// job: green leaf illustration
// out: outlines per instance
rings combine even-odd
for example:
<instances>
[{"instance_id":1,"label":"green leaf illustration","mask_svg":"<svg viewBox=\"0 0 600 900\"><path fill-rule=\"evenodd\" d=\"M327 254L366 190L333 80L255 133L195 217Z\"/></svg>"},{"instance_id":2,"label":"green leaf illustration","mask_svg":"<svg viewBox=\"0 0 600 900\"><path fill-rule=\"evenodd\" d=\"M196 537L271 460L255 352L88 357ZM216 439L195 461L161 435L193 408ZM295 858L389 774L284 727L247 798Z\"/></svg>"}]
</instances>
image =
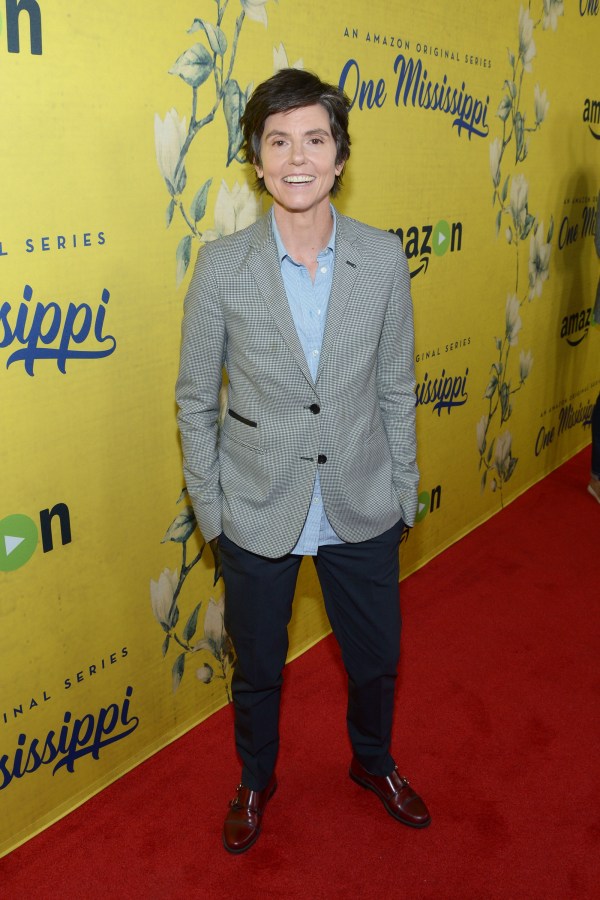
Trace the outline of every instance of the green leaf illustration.
<instances>
[{"instance_id":1,"label":"green leaf illustration","mask_svg":"<svg viewBox=\"0 0 600 900\"><path fill-rule=\"evenodd\" d=\"M164 658L168 650L170 643L170 634L167 634L164 640L162 647L162 654L163 658Z\"/></svg>"},{"instance_id":2,"label":"green leaf illustration","mask_svg":"<svg viewBox=\"0 0 600 900\"><path fill-rule=\"evenodd\" d=\"M167 229L170 225L172 220L175 207L175 203L174 199L171 199L166 211L165 217Z\"/></svg>"},{"instance_id":3,"label":"green leaf illustration","mask_svg":"<svg viewBox=\"0 0 600 900\"><path fill-rule=\"evenodd\" d=\"M547 235L547 243L551 242L554 230L554 221L553 216L551 216L550 223Z\"/></svg>"},{"instance_id":4,"label":"green leaf illustration","mask_svg":"<svg viewBox=\"0 0 600 900\"><path fill-rule=\"evenodd\" d=\"M187 505L182 512L178 514L169 527L160 543L171 541L179 543L184 543L190 538L196 527L196 518L192 507Z\"/></svg>"},{"instance_id":5,"label":"green leaf illustration","mask_svg":"<svg viewBox=\"0 0 600 900\"><path fill-rule=\"evenodd\" d=\"M491 399L495 392L498 385L498 379L496 375L492 375L487 387L484 395L486 399Z\"/></svg>"},{"instance_id":6,"label":"green leaf illustration","mask_svg":"<svg viewBox=\"0 0 600 900\"><path fill-rule=\"evenodd\" d=\"M196 606L189 618L183 630L183 639L188 642L194 635L196 631L199 611L203 602L199 602Z\"/></svg>"},{"instance_id":7,"label":"green leaf illustration","mask_svg":"<svg viewBox=\"0 0 600 900\"><path fill-rule=\"evenodd\" d=\"M209 22L197 17L188 31L190 34L202 29L208 38L209 44L213 52L223 57L227 49L227 40L226 36L220 27L216 26Z\"/></svg>"},{"instance_id":8,"label":"green leaf illustration","mask_svg":"<svg viewBox=\"0 0 600 900\"><path fill-rule=\"evenodd\" d=\"M511 456L508 467L507 472L504 478L504 482L508 481L511 477L517 465L518 459Z\"/></svg>"},{"instance_id":9,"label":"green leaf illustration","mask_svg":"<svg viewBox=\"0 0 600 900\"><path fill-rule=\"evenodd\" d=\"M231 79L227 84L225 89L223 101L223 108L228 130L228 142L227 165L229 165L235 158L242 144L243 137L239 122L246 105L246 96L240 89L239 85L235 79Z\"/></svg>"},{"instance_id":10,"label":"green leaf illustration","mask_svg":"<svg viewBox=\"0 0 600 900\"><path fill-rule=\"evenodd\" d=\"M172 680L173 692L175 692L179 686L183 675L185 663L185 653L181 653L176 659L172 669Z\"/></svg>"},{"instance_id":11,"label":"green leaf illustration","mask_svg":"<svg viewBox=\"0 0 600 900\"><path fill-rule=\"evenodd\" d=\"M496 219L496 237L499 233L501 222L502 212L501 208L498 212Z\"/></svg>"},{"instance_id":12,"label":"green leaf illustration","mask_svg":"<svg viewBox=\"0 0 600 900\"><path fill-rule=\"evenodd\" d=\"M179 285L185 276L190 262L191 252L191 247L192 239L191 235L185 235L180 241L176 250L177 272L177 284Z\"/></svg>"},{"instance_id":13,"label":"green leaf illustration","mask_svg":"<svg viewBox=\"0 0 600 900\"><path fill-rule=\"evenodd\" d=\"M205 214L209 190L212 183L212 178L209 178L197 192L192 202L190 209L190 213L195 223L201 220Z\"/></svg>"},{"instance_id":14,"label":"green leaf illustration","mask_svg":"<svg viewBox=\"0 0 600 900\"><path fill-rule=\"evenodd\" d=\"M518 161L524 158L523 154L525 121L521 113L517 110L514 117L514 124L516 143L516 160Z\"/></svg>"},{"instance_id":15,"label":"green leaf illustration","mask_svg":"<svg viewBox=\"0 0 600 900\"><path fill-rule=\"evenodd\" d=\"M206 81L212 72L214 67L214 62L213 58L206 48L197 43L187 50L180 56L169 70L169 74L178 75L185 82L195 89Z\"/></svg>"},{"instance_id":16,"label":"green leaf illustration","mask_svg":"<svg viewBox=\"0 0 600 900\"><path fill-rule=\"evenodd\" d=\"M508 175L503 186L501 194L502 202L505 202L508 192L508 188L510 177Z\"/></svg>"},{"instance_id":17,"label":"green leaf illustration","mask_svg":"<svg viewBox=\"0 0 600 900\"><path fill-rule=\"evenodd\" d=\"M525 240L528 236L536 220L535 217L528 213L527 214L525 223L521 237L522 240Z\"/></svg>"}]
</instances>

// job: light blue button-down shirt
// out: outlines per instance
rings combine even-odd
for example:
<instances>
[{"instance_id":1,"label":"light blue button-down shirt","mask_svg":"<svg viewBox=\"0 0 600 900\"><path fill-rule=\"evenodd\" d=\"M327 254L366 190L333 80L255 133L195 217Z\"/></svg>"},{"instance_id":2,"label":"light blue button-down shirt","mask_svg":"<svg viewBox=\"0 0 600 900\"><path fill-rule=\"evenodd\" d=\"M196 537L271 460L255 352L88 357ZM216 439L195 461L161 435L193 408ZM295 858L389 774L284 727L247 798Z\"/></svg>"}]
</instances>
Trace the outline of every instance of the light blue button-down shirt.
<instances>
[{"instance_id":1,"label":"light blue button-down shirt","mask_svg":"<svg viewBox=\"0 0 600 900\"><path fill-rule=\"evenodd\" d=\"M335 252L336 216L331 206L333 221L332 233L327 245L317 256L318 265L314 283L306 267L295 262L287 252L277 228L274 213L270 213L281 266L282 277L292 316L311 376L316 381L325 325L328 303L332 284ZM322 500L319 475L317 471L308 514L298 542L291 552L297 555L316 555L319 545L343 543L334 531L327 518Z\"/></svg>"}]
</instances>

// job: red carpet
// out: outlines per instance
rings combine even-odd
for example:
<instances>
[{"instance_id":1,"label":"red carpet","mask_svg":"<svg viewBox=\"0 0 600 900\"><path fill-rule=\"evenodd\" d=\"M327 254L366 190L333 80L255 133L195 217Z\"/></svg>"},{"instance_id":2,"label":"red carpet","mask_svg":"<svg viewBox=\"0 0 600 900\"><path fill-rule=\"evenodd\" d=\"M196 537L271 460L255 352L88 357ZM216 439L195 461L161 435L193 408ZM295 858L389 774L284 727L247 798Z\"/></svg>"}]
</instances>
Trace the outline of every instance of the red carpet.
<instances>
[{"instance_id":1,"label":"red carpet","mask_svg":"<svg viewBox=\"0 0 600 900\"><path fill-rule=\"evenodd\" d=\"M600 817L598 765L598 663L600 507L585 491L590 451L584 451L402 584L404 628L394 747L400 770L427 799L434 821L428 829L416 832L393 821L374 796L348 780L349 750L345 733L344 678L331 637L288 666L284 702L278 790L268 808L260 841L244 856L231 857L222 849L220 833L227 802L240 775L232 746L230 708L220 712L48 830L0 861L0 896L9 900L25 898L160 898L333 900L339 898L566 900L598 897Z\"/></svg>"}]
</instances>

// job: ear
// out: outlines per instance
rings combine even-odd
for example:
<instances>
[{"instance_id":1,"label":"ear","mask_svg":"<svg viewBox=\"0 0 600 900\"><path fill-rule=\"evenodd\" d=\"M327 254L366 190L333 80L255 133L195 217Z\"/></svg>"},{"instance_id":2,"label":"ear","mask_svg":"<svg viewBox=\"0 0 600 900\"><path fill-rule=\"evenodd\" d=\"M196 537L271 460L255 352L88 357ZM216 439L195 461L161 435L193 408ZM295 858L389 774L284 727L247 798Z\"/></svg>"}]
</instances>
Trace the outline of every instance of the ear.
<instances>
[{"instance_id":1,"label":"ear","mask_svg":"<svg viewBox=\"0 0 600 900\"><path fill-rule=\"evenodd\" d=\"M334 170L336 176L339 176L342 172L344 168L345 164L345 160L340 163L336 165Z\"/></svg>"},{"instance_id":2,"label":"ear","mask_svg":"<svg viewBox=\"0 0 600 900\"><path fill-rule=\"evenodd\" d=\"M263 178L263 173L264 171L262 167L258 164L254 164L254 168L258 178L261 179Z\"/></svg>"}]
</instances>

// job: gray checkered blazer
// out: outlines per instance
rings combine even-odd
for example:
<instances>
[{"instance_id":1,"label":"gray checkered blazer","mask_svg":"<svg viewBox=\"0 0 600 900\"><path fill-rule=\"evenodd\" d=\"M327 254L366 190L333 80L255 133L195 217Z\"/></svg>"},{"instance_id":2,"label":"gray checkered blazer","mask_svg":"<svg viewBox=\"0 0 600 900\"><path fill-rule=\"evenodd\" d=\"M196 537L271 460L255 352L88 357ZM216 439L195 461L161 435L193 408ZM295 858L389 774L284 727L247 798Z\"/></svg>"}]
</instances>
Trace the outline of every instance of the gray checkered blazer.
<instances>
[{"instance_id":1,"label":"gray checkered blazer","mask_svg":"<svg viewBox=\"0 0 600 900\"><path fill-rule=\"evenodd\" d=\"M359 542L383 533L402 517L407 524L413 524L417 505L418 472L416 462L413 317L407 261L397 237L338 214L334 273L318 373L313 383L289 309L269 214L246 229L201 247L185 302L177 396L186 482L200 528L207 541L224 531L231 540L251 552L273 558L287 554L296 544L307 514L318 466L324 506L332 527L345 542ZM221 429L218 424L222 366L228 371L228 407Z\"/></svg>"}]
</instances>

